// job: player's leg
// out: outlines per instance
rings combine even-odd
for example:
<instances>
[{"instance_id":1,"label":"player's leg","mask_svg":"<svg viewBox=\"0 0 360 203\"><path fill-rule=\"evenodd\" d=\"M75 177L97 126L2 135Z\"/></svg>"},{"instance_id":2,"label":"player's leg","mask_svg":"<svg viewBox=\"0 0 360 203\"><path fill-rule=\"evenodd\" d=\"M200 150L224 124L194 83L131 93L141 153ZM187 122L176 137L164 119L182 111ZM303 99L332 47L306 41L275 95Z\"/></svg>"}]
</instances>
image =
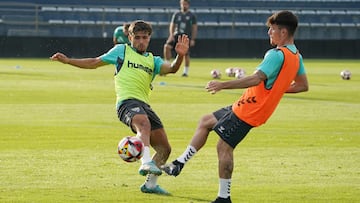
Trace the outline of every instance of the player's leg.
<instances>
[{"instance_id":1,"label":"player's leg","mask_svg":"<svg viewBox=\"0 0 360 203\"><path fill-rule=\"evenodd\" d=\"M234 147L233 149L230 145L220 138L217 145L218 163L219 186L218 196L216 200L212 202L215 203L222 202L227 203L231 203L230 195L231 181L234 163L233 162L233 153Z\"/></svg>"},{"instance_id":2,"label":"player's leg","mask_svg":"<svg viewBox=\"0 0 360 203\"><path fill-rule=\"evenodd\" d=\"M232 111L230 111L220 119L214 128L214 130L220 137L217 145L218 161L219 186L218 194L216 200L212 203L231 203L230 193L231 185L231 179L234 165L233 160L233 151L235 148L243 139L248 133L252 127L238 118Z\"/></svg>"},{"instance_id":3,"label":"player's leg","mask_svg":"<svg viewBox=\"0 0 360 203\"><path fill-rule=\"evenodd\" d=\"M150 122L146 114L137 114L133 116L131 123L132 129L136 132L138 137L140 137L144 144L144 145L149 147L150 146L150 142L151 126Z\"/></svg>"},{"instance_id":4,"label":"player's leg","mask_svg":"<svg viewBox=\"0 0 360 203\"><path fill-rule=\"evenodd\" d=\"M150 144L154 149L155 150L155 154L154 154L152 159L156 162L158 166L163 165L167 160L169 156L171 151L171 147L168 141L167 135L166 134L164 128L160 128L160 129L153 130L151 133Z\"/></svg>"},{"instance_id":5,"label":"player's leg","mask_svg":"<svg viewBox=\"0 0 360 203\"><path fill-rule=\"evenodd\" d=\"M198 151L204 146L206 142L210 131L212 131L212 129L216 123L217 121L216 117L212 114L209 114L202 117L198 125L194 135L191 140L190 145L192 146Z\"/></svg>"},{"instance_id":6,"label":"player's leg","mask_svg":"<svg viewBox=\"0 0 360 203\"><path fill-rule=\"evenodd\" d=\"M207 140L209 133L217 122L216 118L213 114L209 114L202 117L194 134L190 143L190 144L183 153L183 154L178 157L178 158L171 163L164 165L161 167L166 173L170 175L175 176L179 175L183 167L187 161L188 161L203 147Z\"/></svg>"},{"instance_id":7,"label":"player's leg","mask_svg":"<svg viewBox=\"0 0 360 203\"><path fill-rule=\"evenodd\" d=\"M218 122L221 118L225 116L231 112L231 106L227 106L216 111L211 114L203 116L200 121L193 137L190 143L182 155L172 162L168 164L161 166L162 170L163 170L168 174L174 176L179 175L184 165L188 161L203 147L207 140L210 131L212 131L214 127Z\"/></svg>"},{"instance_id":8,"label":"player's leg","mask_svg":"<svg viewBox=\"0 0 360 203\"><path fill-rule=\"evenodd\" d=\"M142 158L141 159L142 164L140 168L139 169L139 174L144 176L148 174L162 175L161 174L161 170L156 166L156 162L153 161L150 154L150 145L151 125L149 120L146 114L138 114L133 117L132 121L132 125L133 129L137 132L137 136L141 138L143 140L144 144L144 154Z\"/></svg>"},{"instance_id":9,"label":"player's leg","mask_svg":"<svg viewBox=\"0 0 360 203\"><path fill-rule=\"evenodd\" d=\"M168 62L170 62L172 57L172 51L174 47L174 44L175 42L171 40L167 40L165 44L164 43L163 52L164 60Z\"/></svg>"},{"instance_id":10,"label":"player's leg","mask_svg":"<svg viewBox=\"0 0 360 203\"><path fill-rule=\"evenodd\" d=\"M144 108L148 107L146 104L137 100L133 99L125 101L122 105L118 107L117 111L120 122L121 121L130 127L134 133L136 133L139 138L143 141L144 145L144 154L141 160L142 164L139 170L139 174L144 176L148 174L148 173L152 173L160 176L162 172L156 165L152 160L150 153L150 145L151 125L150 121L146 112Z\"/></svg>"},{"instance_id":11,"label":"player's leg","mask_svg":"<svg viewBox=\"0 0 360 203\"><path fill-rule=\"evenodd\" d=\"M182 76L185 77L187 77L189 72L190 64L190 53L187 53L185 56L185 64Z\"/></svg>"},{"instance_id":12,"label":"player's leg","mask_svg":"<svg viewBox=\"0 0 360 203\"><path fill-rule=\"evenodd\" d=\"M187 77L189 75L190 63L190 56L191 48L193 47L190 42L192 41L190 39L189 44L189 49L186 55L185 56L185 60L184 58L185 63L183 72L182 76L185 77Z\"/></svg>"},{"instance_id":13,"label":"player's leg","mask_svg":"<svg viewBox=\"0 0 360 203\"><path fill-rule=\"evenodd\" d=\"M163 56L164 54L164 58L168 63L171 59L171 51L172 47L170 45L166 44L165 43L164 48L163 52L164 50Z\"/></svg>"},{"instance_id":14,"label":"player's leg","mask_svg":"<svg viewBox=\"0 0 360 203\"><path fill-rule=\"evenodd\" d=\"M162 163L166 162L171 150L170 145L168 142L166 134L161 121L158 115L153 111L149 105L144 103L142 107L146 114L151 128L149 143L154 148L156 152L152 158L151 159L151 164L154 164L154 167L151 166L150 170L147 170L141 167L139 173L145 176L148 172L149 173L157 175L161 175L162 171L155 165L160 165L160 163ZM144 171L146 173L141 173ZM145 157L145 152L144 155Z\"/></svg>"},{"instance_id":15,"label":"player's leg","mask_svg":"<svg viewBox=\"0 0 360 203\"><path fill-rule=\"evenodd\" d=\"M154 148L155 152L154 156L153 154L153 159L158 166L159 166L165 163L169 156L171 151L171 147L168 141L167 136L163 127L151 131L150 145ZM157 182L159 176L157 175L152 174L148 174L145 182L140 188L142 192L147 193L154 193L164 195L169 195L170 193L165 190L158 185Z\"/></svg>"}]
</instances>

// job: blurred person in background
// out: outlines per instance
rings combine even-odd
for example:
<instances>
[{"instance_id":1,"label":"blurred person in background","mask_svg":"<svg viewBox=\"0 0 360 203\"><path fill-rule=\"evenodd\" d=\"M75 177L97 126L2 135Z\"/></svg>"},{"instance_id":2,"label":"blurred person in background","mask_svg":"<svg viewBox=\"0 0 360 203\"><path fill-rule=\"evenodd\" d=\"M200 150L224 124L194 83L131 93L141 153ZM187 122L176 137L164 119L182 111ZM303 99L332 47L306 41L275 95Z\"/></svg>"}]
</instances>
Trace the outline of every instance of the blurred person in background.
<instances>
[{"instance_id":1,"label":"blurred person in background","mask_svg":"<svg viewBox=\"0 0 360 203\"><path fill-rule=\"evenodd\" d=\"M127 43L125 44L130 44L130 42L128 38L128 34L129 34L128 30L130 25L130 23L125 23L121 26L119 26L114 30L113 37L113 41L114 45L118 44L122 44Z\"/></svg>"},{"instance_id":2,"label":"blurred person in background","mask_svg":"<svg viewBox=\"0 0 360 203\"><path fill-rule=\"evenodd\" d=\"M166 61L170 61L174 47L176 46L177 40L179 35L185 34L189 37L190 41L190 48L195 46L195 40L197 36L198 27L197 24L197 19L194 13L190 12L190 0L180 0L180 11L174 13L172 16L169 28L169 35L167 40L164 46L164 57ZM182 76L187 78L189 72L190 64L190 49L185 57L185 64Z\"/></svg>"}]
</instances>

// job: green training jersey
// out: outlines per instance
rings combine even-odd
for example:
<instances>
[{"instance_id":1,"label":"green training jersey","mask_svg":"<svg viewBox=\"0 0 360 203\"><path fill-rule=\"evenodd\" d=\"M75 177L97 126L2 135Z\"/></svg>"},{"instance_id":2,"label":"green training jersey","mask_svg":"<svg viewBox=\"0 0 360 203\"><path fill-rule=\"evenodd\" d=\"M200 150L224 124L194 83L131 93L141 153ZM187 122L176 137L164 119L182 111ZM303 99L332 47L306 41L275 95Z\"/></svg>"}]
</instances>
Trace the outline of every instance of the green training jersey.
<instances>
[{"instance_id":1,"label":"green training jersey","mask_svg":"<svg viewBox=\"0 0 360 203\"><path fill-rule=\"evenodd\" d=\"M148 56L141 55L132 49L130 46L126 45L125 48L125 56L122 65L119 69L117 74L114 76L115 82L115 89L118 103L127 99L137 99L142 101L149 104L149 97L151 90L151 83L153 79L154 73L154 59L152 54L150 52Z\"/></svg>"},{"instance_id":2,"label":"green training jersey","mask_svg":"<svg viewBox=\"0 0 360 203\"><path fill-rule=\"evenodd\" d=\"M129 44L130 42L128 38L129 37L125 35L123 31L124 27L122 26L117 27L114 31L113 36L116 39L117 43L121 44L125 43Z\"/></svg>"},{"instance_id":3,"label":"green training jersey","mask_svg":"<svg viewBox=\"0 0 360 203\"><path fill-rule=\"evenodd\" d=\"M160 73L161 66L164 62L160 56L154 56L149 52L144 53L143 55L136 52L130 45L124 44L117 44L110 50L106 53L100 56L101 60L107 63L116 65L114 78L115 84L116 100L116 105L119 106L124 100L129 99L137 99L147 103L149 102L149 96L151 92L151 84L154 77Z\"/></svg>"}]
</instances>

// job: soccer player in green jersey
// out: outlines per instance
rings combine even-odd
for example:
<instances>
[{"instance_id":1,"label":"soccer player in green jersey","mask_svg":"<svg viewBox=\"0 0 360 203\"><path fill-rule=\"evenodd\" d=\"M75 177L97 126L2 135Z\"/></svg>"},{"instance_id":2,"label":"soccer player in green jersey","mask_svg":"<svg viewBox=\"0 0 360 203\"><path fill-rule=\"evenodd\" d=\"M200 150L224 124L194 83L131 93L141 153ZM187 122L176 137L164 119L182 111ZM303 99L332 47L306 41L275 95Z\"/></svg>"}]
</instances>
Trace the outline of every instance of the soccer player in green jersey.
<instances>
[{"instance_id":1,"label":"soccer player in green jersey","mask_svg":"<svg viewBox=\"0 0 360 203\"><path fill-rule=\"evenodd\" d=\"M131 23L124 23L122 26L118 26L114 31L113 36L113 40L114 44L123 44L125 43L130 44L130 42L128 38L128 31L130 24Z\"/></svg>"},{"instance_id":2,"label":"soccer player in green jersey","mask_svg":"<svg viewBox=\"0 0 360 203\"><path fill-rule=\"evenodd\" d=\"M55 53L50 59L80 68L89 69L93 69L110 64L115 64L115 75L116 107L119 120L130 127L141 139L145 145L144 154L141 160L142 163L139 169L139 175L147 176L145 182L140 188L141 192L168 195L167 191L157 185L157 178L163 173L158 167L165 163L169 156L171 149L168 139L161 120L149 105L149 95L152 90L152 82L155 76L161 74L176 73L178 70L189 48L189 38L185 35L178 36L178 42L175 48L177 55L172 63L166 62L159 56L153 56L153 54L147 51L152 32L152 28L150 24L140 20L131 23L129 30L129 34L130 44L117 44L106 53L98 57L92 58L83 58L77 59L68 57L62 53ZM150 144L153 148L155 153L151 158L150 151Z\"/></svg>"}]
</instances>

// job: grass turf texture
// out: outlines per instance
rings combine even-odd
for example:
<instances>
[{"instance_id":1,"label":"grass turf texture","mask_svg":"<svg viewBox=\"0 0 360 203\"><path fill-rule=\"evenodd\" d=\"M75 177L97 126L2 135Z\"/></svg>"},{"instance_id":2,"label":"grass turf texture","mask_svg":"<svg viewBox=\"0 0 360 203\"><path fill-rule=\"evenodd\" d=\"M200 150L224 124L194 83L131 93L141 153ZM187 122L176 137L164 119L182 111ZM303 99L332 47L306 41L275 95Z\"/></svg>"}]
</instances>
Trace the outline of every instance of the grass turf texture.
<instances>
[{"instance_id":1,"label":"grass turf texture","mask_svg":"<svg viewBox=\"0 0 360 203\"><path fill-rule=\"evenodd\" d=\"M82 70L45 59L0 59L0 202L145 202L149 203L168 202L176 203L191 202L208 202L216 198L218 188L216 143L219 137L214 133L210 134L207 144L185 167L181 175L176 178L164 175L159 178L159 184L174 195L167 197L141 193L138 188L145 180L137 172L140 163L126 163L119 158L116 152L117 142L126 135L133 135L128 128L117 120L114 104L115 98L112 78L114 69L111 65L95 70ZM299 94L285 95L279 106L267 124L252 130L243 142L239 144L235 152L235 165L232 182L232 198L234 202L360 202L360 61L340 60L305 60L310 86L310 92ZM172 152L169 161L174 159L186 148L201 116L234 102L243 90L224 90L214 95L207 93L203 87L210 79L210 71L216 68L221 70L223 75L221 81L230 79L224 74L227 67L243 67L249 75L260 61L256 59L193 59L189 78L180 77L182 69L177 74L164 77L157 77L154 82L154 91L151 97L151 105L161 118L166 128L172 148ZM339 74L342 69L352 70L353 78L348 81L341 80Z\"/></svg>"}]
</instances>

